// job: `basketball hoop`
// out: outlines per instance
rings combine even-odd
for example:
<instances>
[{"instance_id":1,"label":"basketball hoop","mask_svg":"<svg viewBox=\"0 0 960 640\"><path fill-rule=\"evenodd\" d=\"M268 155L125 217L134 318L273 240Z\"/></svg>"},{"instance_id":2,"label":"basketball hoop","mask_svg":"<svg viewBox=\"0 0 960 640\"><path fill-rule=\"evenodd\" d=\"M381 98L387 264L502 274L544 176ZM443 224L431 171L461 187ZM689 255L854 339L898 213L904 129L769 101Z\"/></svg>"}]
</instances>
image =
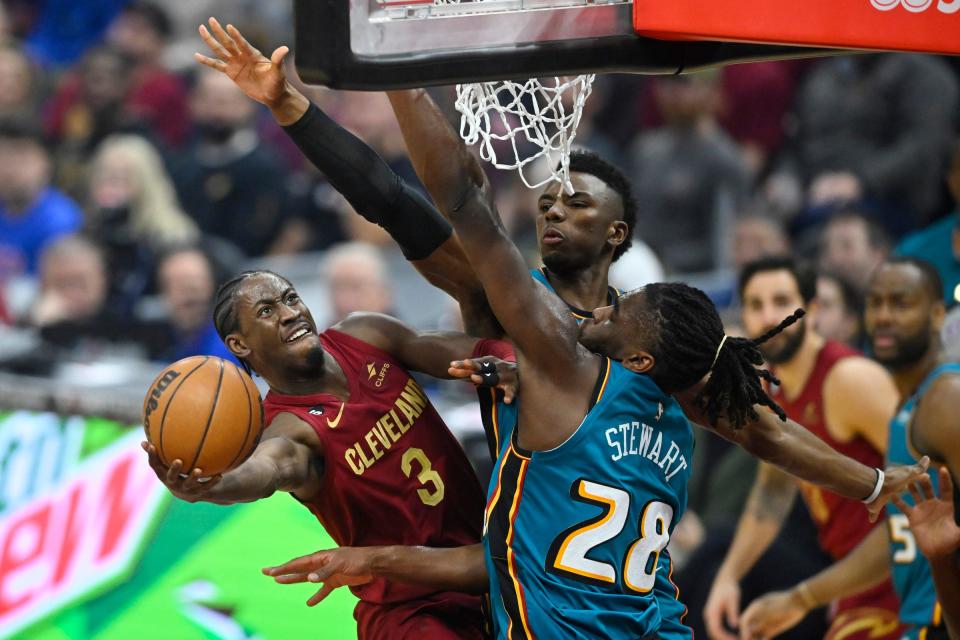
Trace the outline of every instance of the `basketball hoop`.
<instances>
[{"instance_id":1,"label":"basketball hoop","mask_svg":"<svg viewBox=\"0 0 960 640\"><path fill-rule=\"evenodd\" d=\"M479 144L481 158L500 169L517 170L525 184L531 189L540 187L552 181L558 181L568 193L574 193L569 178L569 155L585 102L591 91L595 73L568 79L555 77L551 80L534 78L522 82L508 81L474 83L457 85L456 109L461 113L460 135L468 145ZM549 175L541 180L531 179L528 175L534 162L541 158L546 161ZM518 147L526 142L540 150L523 158ZM503 145L510 147L505 158Z\"/></svg>"}]
</instances>

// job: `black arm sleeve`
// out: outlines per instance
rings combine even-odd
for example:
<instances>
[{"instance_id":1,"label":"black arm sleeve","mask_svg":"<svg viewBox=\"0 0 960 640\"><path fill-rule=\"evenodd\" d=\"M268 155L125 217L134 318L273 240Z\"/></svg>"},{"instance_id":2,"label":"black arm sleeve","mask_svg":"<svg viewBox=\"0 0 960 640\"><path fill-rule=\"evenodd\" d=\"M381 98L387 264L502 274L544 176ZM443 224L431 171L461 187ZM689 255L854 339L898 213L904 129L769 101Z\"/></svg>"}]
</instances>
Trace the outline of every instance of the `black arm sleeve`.
<instances>
[{"instance_id":1,"label":"black arm sleeve","mask_svg":"<svg viewBox=\"0 0 960 640\"><path fill-rule=\"evenodd\" d=\"M283 128L310 162L325 174L331 185L341 193L361 216L385 229L398 244L407 260L419 260L427 257L452 235L452 227L427 198L408 184L394 172L378 154L361 140L340 126L312 103L306 113L294 124Z\"/></svg>"}]
</instances>

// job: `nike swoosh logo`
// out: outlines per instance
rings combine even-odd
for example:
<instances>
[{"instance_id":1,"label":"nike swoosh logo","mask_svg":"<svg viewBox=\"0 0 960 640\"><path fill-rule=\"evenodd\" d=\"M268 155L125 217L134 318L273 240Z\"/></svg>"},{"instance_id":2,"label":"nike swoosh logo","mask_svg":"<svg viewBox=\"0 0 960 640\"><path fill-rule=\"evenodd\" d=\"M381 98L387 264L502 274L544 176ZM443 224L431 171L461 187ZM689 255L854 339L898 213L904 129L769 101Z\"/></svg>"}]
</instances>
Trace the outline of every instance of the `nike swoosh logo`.
<instances>
[{"instance_id":1,"label":"nike swoosh logo","mask_svg":"<svg viewBox=\"0 0 960 640\"><path fill-rule=\"evenodd\" d=\"M330 418L327 418L327 426L332 429L337 428L342 417L345 403L341 403L341 406L337 415L334 420L330 420Z\"/></svg>"}]
</instances>

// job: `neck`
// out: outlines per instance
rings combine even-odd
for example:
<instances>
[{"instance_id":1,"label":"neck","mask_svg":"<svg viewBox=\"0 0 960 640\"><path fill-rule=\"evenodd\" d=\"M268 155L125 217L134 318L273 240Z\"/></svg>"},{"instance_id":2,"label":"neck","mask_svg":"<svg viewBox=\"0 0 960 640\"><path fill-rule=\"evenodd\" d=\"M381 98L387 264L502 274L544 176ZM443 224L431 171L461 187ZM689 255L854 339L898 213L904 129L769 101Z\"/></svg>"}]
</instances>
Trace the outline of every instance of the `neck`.
<instances>
[{"instance_id":1,"label":"neck","mask_svg":"<svg viewBox=\"0 0 960 640\"><path fill-rule=\"evenodd\" d=\"M808 330L799 349L792 359L787 362L776 365L776 374L781 382L781 387L787 397L794 397L801 392L814 368L820 351L825 343L825 339L812 331Z\"/></svg>"},{"instance_id":2,"label":"neck","mask_svg":"<svg viewBox=\"0 0 960 640\"><path fill-rule=\"evenodd\" d=\"M940 352L938 346L931 345L923 357L914 362L896 369L890 370L902 401L906 400L909 396L913 394L921 383L938 364Z\"/></svg>"},{"instance_id":3,"label":"neck","mask_svg":"<svg viewBox=\"0 0 960 640\"><path fill-rule=\"evenodd\" d=\"M345 401L349 398L349 383L344 372L337 361L330 353L324 350L324 360L323 367L319 374L278 376L267 380L270 389L279 394L300 396L326 393Z\"/></svg>"},{"instance_id":4,"label":"neck","mask_svg":"<svg viewBox=\"0 0 960 640\"><path fill-rule=\"evenodd\" d=\"M549 281L561 299L569 305L588 311L608 305L608 276L609 264L605 263L584 270L559 273L546 269Z\"/></svg>"}]
</instances>

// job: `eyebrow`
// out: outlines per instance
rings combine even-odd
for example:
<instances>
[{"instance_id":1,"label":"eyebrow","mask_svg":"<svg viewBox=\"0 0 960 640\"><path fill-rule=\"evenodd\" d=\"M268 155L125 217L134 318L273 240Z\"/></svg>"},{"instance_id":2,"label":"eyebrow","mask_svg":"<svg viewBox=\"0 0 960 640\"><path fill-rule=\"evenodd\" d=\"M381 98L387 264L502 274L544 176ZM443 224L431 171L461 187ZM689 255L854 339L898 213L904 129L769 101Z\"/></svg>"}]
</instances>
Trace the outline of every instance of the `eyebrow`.
<instances>
[{"instance_id":1,"label":"eyebrow","mask_svg":"<svg viewBox=\"0 0 960 640\"><path fill-rule=\"evenodd\" d=\"M278 296L274 298L263 298L259 299L254 303L254 307L258 307L263 304L273 303L284 298L292 291L294 291L294 287L288 287Z\"/></svg>"}]
</instances>

